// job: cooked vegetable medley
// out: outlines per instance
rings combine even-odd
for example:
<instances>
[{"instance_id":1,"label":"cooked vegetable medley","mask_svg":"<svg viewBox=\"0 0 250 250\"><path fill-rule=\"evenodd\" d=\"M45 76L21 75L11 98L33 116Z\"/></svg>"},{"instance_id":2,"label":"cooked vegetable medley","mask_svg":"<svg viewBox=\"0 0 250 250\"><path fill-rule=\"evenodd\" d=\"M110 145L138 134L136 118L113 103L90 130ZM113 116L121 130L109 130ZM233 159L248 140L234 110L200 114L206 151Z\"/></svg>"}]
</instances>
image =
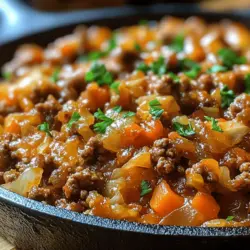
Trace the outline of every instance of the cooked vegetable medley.
<instances>
[{"instance_id":1,"label":"cooked vegetable medley","mask_svg":"<svg viewBox=\"0 0 250 250\"><path fill-rule=\"evenodd\" d=\"M159 23L142 21L137 25L126 27L113 31L106 27L79 27L70 35L58 39L45 49L35 45L23 45L16 51L13 60L2 67L3 78L0 87L0 186L27 197L51 205L85 214L152 224L198 226L250 226L250 44L250 31L242 24L226 20L211 25L195 16L184 20L166 16Z\"/></svg>"}]
</instances>

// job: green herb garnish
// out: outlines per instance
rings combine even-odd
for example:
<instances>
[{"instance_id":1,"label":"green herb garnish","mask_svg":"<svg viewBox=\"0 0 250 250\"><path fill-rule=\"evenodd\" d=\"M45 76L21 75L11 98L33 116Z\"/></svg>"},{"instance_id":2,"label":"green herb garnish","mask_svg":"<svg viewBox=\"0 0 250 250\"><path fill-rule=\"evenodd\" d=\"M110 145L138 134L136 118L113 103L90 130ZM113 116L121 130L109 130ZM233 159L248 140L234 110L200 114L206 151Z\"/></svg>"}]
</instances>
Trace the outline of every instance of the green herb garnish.
<instances>
[{"instance_id":1,"label":"green herb garnish","mask_svg":"<svg viewBox=\"0 0 250 250\"><path fill-rule=\"evenodd\" d=\"M154 120L159 119L163 113L164 111L165 110L161 108L161 106L160 102L156 99L155 99L149 102L150 109L149 112L152 116Z\"/></svg>"},{"instance_id":2,"label":"green herb garnish","mask_svg":"<svg viewBox=\"0 0 250 250\"><path fill-rule=\"evenodd\" d=\"M156 74L160 76L166 73L167 71L167 69L164 57L160 56L157 61L153 62L150 66L150 69Z\"/></svg>"},{"instance_id":3,"label":"green herb garnish","mask_svg":"<svg viewBox=\"0 0 250 250\"><path fill-rule=\"evenodd\" d=\"M193 79L195 79L197 77L201 70L201 66L199 64L192 60L188 59L183 59L185 60L180 61L181 67L183 68L184 72L184 74Z\"/></svg>"},{"instance_id":4,"label":"green herb garnish","mask_svg":"<svg viewBox=\"0 0 250 250\"><path fill-rule=\"evenodd\" d=\"M50 78L51 81L55 83L59 80L60 69L57 68L57 70L56 68Z\"/></svg>"},{"instance_id":5,"label":"green herb garnish","mask_svg":"<svg viewBox=\"0 0 250 250\"><path fill-rule=\"evenodd\" d=\"M11 80L12 74L11 72L3 72L2 77L3 75L3 78L7 81Z\"/></svg>"},{"instance_id":6,"label":"green herb garnish","mask_svg":"<svg viewBox=\"0 0 250 250\"><path fill-rule=\"evenodd\" d=\"M141 47L137 42L136 44L135 42L134 47L137 52L141 52L142 51Z\"/></svg>"},{"instance_id":7,"label":"green herb garnish","mask_svg":"<svg viewBox=\"0 0 250 250\"><path fill-rule=\"evenodd\" d=\"M177 133L182 136L190 136L195 134L195 132L192 127L190 123L188 125L184 125L178 122L174 122L173 125L174 128Z\"/></svg>"},{"instance_id":8,"label":"green herb garnish","mask_svg":"<svg viewBox=\"0 0 250 250\"><path fill-rule=\"evenodd\" d=\"M224 72L228 70L227 67L220 65L214 65L209 69L206 71L209 73L211 73Z\"/></svg>"},{"instance_id":9,"label":"green herb garnish","mask_svg":"<svg viewBox=\"0 0 250 250\"><path fill-rule=\"evenodd\" d=\"M114 90L116 94L119 94L119 88L120 82L116 81L117 82L113 82L110 86L110 88Z\"/></svg>"},{"instance_id":10,"label":"green herb garnish","mask_svg":"<svg viewBox=\"0 0 250 250\"><path fill-rule=\"evenodd\" d=\"M74 112L71 117L71 118L68 123L67 126L69 128L71 128L73 124L77 122L81 117L79 113L78 112Z\"/></svg>"},{"instance_id":11,"label":"green herb garnish","mask_svg":"<svg viewBox=\"0 0 250 250\"><path fill-rule=\"evenodd\" d=\"M143 62L141 63L137 66L137 70L142 71L142 72L147 73L150 69L150 67L146 64Z\"/></svg>"},{"instance_id":12,"label":"green herb garnish","mask_svg":"<svg viewBox=\"0 0 250 250\"><path fill-rule=\"evenodd\" d=\"M221 101L221 106L222 108L226 108L230 106L230 104L234 101L235 97L235 94L233 90L229 90L228 86L224 85L220 92L222 100Z\"/></svg>"},{"instance_id":13,"label":"green herb garnish","mask_svg":"<svg viewBox=\"0 0 250 250\"><path fill-rule=\"evenodd\" d=\"M247 74L244 79L245 91L245 93L250 94L250 74Z\"/></svg>"},{"instance_id":14,"label":"green herb garnish","mask_svg":"<svg viewBox=\"0 0 250 250\"><path fill-rule=\"evenodd\" d=\"M135 112L130 111L126 112L123 116L123 118L131 117L135 116Z\"/></svg>"},{"instance_id":15,"label":"green herb garnish","mask_svg":"<svg viewBox=\"0 0 250 250\"><path fill-rule=\"evenodd\" d=\"M151 188L149 183L147 182L149 181L143 180L142 181L140 186L141 188L140 196L142 197L151 192L152 192L152 188Z\"/></svg>"},{"instance_id":16,"label":"green herb garnish","mask_svg":"<svg viewBox=\"0 0 250 250\"><path fill-rule=\"evenodd\" d=\"M43 123L39 125L38 126L38 130L45 132L47 132L45 133L51 137L52 137L52 135L50 131L49 124L46 122Z\"/></svg>"},{"instance_id":17,"label":"green herb garnish","mask_svg":"<svg viewBox=\"0 0 250 250\"><path fill-rule=\"evenodd\" d=\"M223 132L223 130L219 127L218 122L215 118L207 116L204 116L205 120L210 121L212 126L212 130L219 132Z\"/></svg>"},{"instance_id":18,"label":"green herb garnish","mask_svg":"<svg viewBox=\"0 0 250 250\"><path fill-rule=\"evenodd\" d=\"M172 72L169 72L168 75L173 81L175 83L180 83L180 79L177 75Z\"/></svg>"},{"instance_id":19,"label":"green herb garnish","mask_svg":"<svg viewBox=\"0 0 250 250\"><path fill-rule=\"evenodd\" d=\"M219 57L222 61L223 65L229 68L230 69L236 64L243 64L247 62L246 57L240 56L237 55L233 50L226 48L221 48L217 53Z\"/></svg>"},{"instance_id":20,"label":"green herb garnish","mask_svg":"<svg viewBox=\"0 0 250 250\"><path fill-rule=\"evenodd\" d=\"M139 20L138 24L141 25L147 25L148 24L148 20L144 19L140 20Z\"/></svg>"},{"instance_id":21,"label":"green herb garnish","mask_svg":"<svg viewBox=\"0 0 250 250\"><path fill-rule=\"evenodd\" d=\"M167 72L167 68L164 57L160 56L158 59L149 65L147 65L143 62L138 65L137 70L139 70L145 73L146 73L151 70L154 73L160 76L166 73Z\"/></svg>"},{"instance_id":22,"label":"green herb garnish","mask_svg":"<svg viewBox=\"0 0 250 250\"><path fill-rule=\"evenodd\" d=\"M175 51L178 52L184 51L183 50L184 46L184 35L180 34L175 37L170 45L170 48Z\"/></svg>"},{"instance_id":23,"label":"green herb garnish","mask_svg":"<svg viewBox=\"0 0 250 250\"><path fill-rule=\"evenodd\" d=\"M114 111L118 113L120 113L122 111L122 107L120 106L116 106L113 108L113 112Z\"/></svg>"},{"instance_id":24,"label":"green herb garnish","mask_svg":"<svg viewBox=\"0 0 250 250\"><path fill-rule=\"evenodd\" d=\"M108 117L103 113L101 109L98 109L97 112L94 113L94 117L99 120L102 121L95 124L94 125L94 131L98 133L104 134L106 131L107 127L111 125L114 121L114 120Z\"/></svg>"},{"instance_id":25,"label":"green herb garnish","mask_svg":"<svg viewBox=\"0 0 250 250\"><path fill-rule=\"evenodd\" d=\"M96 81L97 82L99 86L101 86L105 84L109 85L112 84L113 80L113 75L109 72L107 71L105 66L102 64L96 62L94 63L93 63L90 69L86 74L85 77L85 81L88 82Z\"/></svg>"},{"instance_id":26,"label":"green herb garnish","mask_svg":"<svg viewBox=\"0 0 250 250\"><path fill-rule=\"evenodd\" d=\"M228 222L232 221L235 217L233 216L228 216L226 219L227 223Z\"/></svg>"}]
</instances>

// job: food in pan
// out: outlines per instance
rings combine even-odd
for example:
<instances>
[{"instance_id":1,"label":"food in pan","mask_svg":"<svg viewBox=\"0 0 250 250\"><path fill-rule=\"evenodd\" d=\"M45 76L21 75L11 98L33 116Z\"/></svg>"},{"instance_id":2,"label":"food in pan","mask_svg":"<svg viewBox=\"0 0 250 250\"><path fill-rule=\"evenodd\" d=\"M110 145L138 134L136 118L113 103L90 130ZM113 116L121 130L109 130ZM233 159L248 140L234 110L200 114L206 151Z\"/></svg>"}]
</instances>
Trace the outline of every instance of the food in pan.
<instances>
[{"instance_id":1,"label":"food in pan","mask_svg":"<svg viewBox=\"0 0 250 250\"><path fill-rule=\"evenodd\" d=\"M0 183L2 187L24 196L47 204L85 214L149 224L199 226L249 226L250 152L250 34L248 29L239 23L227 20L210 24L194 16L185 20L167 16L159 22L140 21L138 25L123 27L114 31L106 27L90 26L80 26L70 35L58 39L44 48L29 43L17 49L13 59L2 67L4 78L0 86Z\"/></svg>"}]
</instances>

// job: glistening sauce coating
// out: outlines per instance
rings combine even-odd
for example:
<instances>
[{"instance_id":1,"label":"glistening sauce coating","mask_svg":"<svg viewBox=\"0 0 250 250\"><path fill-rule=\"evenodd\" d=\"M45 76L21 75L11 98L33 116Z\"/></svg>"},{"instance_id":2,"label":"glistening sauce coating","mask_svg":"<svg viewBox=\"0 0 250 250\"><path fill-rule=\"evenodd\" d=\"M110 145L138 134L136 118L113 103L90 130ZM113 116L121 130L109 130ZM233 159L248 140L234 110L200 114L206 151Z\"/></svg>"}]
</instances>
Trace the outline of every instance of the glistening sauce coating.
<instances>
[{"instance_id":1,"label":"glistening sauce coating","mask_svg":"<svg viewBox=\"0 0 250 250\"><path fill-rule=\"evenodd\" d=\"M82 213L109 218L164 225L215 226L249 226L250 152L250 34L248 29L241 24L226 20L215 24L208 24L195 16L185 20L169 17L157 23L142 22L137 25L112 31L106 27L79 27L70 35L60 38L44 49L35 45L23 45L17 50L13 59L3 67L4 78L0 86L0 184L5 188L29 198L58 207Z\"/></svg>"}]
</instances>

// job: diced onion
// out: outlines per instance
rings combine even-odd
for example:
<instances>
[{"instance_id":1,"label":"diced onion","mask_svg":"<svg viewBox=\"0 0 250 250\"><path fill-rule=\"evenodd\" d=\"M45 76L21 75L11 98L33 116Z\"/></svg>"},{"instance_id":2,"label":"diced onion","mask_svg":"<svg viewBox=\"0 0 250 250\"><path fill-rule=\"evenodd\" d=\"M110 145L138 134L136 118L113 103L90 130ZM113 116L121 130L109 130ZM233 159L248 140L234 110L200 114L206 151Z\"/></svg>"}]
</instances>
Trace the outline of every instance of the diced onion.
<instances>
[{"instance_id":1,"label":"diced onion","mask_svg":"<svg viewBox=\"0 0 250 250\"><path fill-rule=\"evenodd\" d=\"M136 155L132 158L124 165L123 165L122 169L129 169L134 167L151 168L152 164L151 163L151 156L149 152L142 152Z\"/></svg>"},{"instance_id":2,"label":"diced onion","mask_svg":"<svg viewBox=\"0 0 250 250\"><path fill-rule=\"evenodd\" d=\"M43 169L38 167L37 168L29 167L31 168L27 168L15 181L5 184L3 184L2 187L11 191L19 194L23 196L27 196L30 191L32 187L37 186L39 185L42 177L43 171Z\"/></svg>"}]
</instances>

